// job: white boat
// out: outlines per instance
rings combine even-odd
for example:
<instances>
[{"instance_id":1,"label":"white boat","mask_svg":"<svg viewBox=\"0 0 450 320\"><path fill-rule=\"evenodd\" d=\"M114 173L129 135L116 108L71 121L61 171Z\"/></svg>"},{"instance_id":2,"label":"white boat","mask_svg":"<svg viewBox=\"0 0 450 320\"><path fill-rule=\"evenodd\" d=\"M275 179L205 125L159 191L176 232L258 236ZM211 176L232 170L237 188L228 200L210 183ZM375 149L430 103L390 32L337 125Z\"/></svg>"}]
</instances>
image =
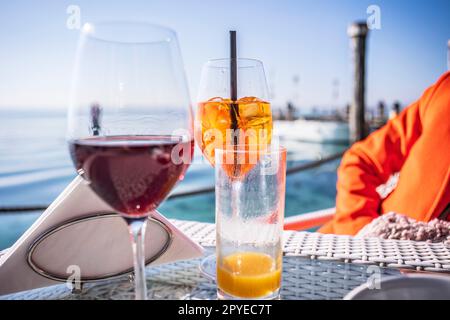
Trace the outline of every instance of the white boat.
<instances>
[{"instance_id":1,"label":"white boat","mask_svg":"<svg viewBox=\"0 0 450 320\"><path fill-rule=\"evenodd\" d=\"M349 139L349 128L348 123L339 121L330 121L297 119L299 120L290 121L280 120L274 121L274 134L280 136L281 138L320 143L348 143Z\"/></svg>"}]
</instances>

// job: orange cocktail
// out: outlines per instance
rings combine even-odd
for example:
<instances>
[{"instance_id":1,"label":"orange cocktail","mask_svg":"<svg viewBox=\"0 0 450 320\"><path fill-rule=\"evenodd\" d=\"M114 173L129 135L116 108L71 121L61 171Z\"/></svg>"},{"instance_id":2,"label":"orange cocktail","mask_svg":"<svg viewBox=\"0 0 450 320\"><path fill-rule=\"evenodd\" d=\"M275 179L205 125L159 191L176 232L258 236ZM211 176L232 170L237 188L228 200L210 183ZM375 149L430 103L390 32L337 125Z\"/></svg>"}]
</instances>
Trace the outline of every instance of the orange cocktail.
<instances>
[{"instance_id":1,"label":"orange cocktail","mask_svg":"<svg viewBox=\"0 0 450 320\"><path fill-rule=\"evenodd\" d=\"M263 298L271 295L280 288L281 276L281 262L275 260L267 254L255 252L242 252L232 254L223 258L218 262L217 269L217 280L218 288L226 294L237 297L246 298Z\"/></svg>"},{"instance_id":2,"label":"orange cocktail","mask_svg":"<svg viewBox=\"0 0 450 320\"><path fill-rule=\"evenodd\" d=\"M233 103L230 99L225 99L217 97L204 102L199 103L197 111L195 138L206 159L214 166L215 164L215 149L233 145L245 151L252 151L258 154L267 148L271 141L272 135L272 117L270 104L267 102L255 97L244 97ZM231 161L223 161L224 169L228 172L230 177L241 178L254 166L258 159L243 159L241 162L236 159L231 159Z\"/></svg>"}]
</instances>

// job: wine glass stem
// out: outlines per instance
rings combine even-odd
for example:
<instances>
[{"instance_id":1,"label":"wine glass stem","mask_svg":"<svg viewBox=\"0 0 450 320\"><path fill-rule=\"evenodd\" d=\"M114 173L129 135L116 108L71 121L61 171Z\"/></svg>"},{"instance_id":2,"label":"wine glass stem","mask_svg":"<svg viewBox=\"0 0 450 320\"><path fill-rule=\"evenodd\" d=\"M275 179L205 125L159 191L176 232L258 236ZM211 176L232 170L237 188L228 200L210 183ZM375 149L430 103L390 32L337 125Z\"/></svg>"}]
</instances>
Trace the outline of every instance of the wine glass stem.
<instances>
[{"instance_id":1,"label":"wine glass stem","mask_svg":"<svg viewBox=\"0 0 450 320\"><path fill-rule=\"evenodd\" d=\"M147 296L147 292L145 272L145 262L144 239L146 226L147 222L147 217L142 219L126 219L128 226L132 244L134 264L134 273L135 295L135 300L146 300Z\"/></svg>"}]
</instances>

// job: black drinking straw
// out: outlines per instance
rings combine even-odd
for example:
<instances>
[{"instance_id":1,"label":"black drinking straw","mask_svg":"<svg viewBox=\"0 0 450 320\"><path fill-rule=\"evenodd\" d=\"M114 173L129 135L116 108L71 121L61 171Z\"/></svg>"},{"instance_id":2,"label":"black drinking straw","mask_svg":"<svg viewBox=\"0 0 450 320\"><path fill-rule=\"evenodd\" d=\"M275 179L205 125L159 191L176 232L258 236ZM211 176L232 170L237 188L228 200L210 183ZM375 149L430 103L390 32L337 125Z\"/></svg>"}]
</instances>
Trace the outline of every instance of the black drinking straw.
<instances>
[{"instance_id":1,"label":"black drinking straw","mask_svg":"<svg viewBox=\"0 0 450 320\"><path fill-rule=\"evenodd\" d=\"M239 110L239 106L237 102L237 54L236 35L236 31L230 31L230 95L231 101L230 114L232 133L232 141L233 149L237 150L237 146L239 143L239 129L238 124ZM239 169L237 163L237 156L234 156L233 176L236 177L239 175Z\"/></svg>"},{"instance_id":2,"label":"black drinking straw","mask_svg":"<svg viewBox=\"0 0 450 320\"><path fill-rule=\"evenodd\" d=\"M237 54L236 35L236 31L230 31L230 91L231 105L230 112L231 124L233 132L233 143L234 145L238 144L237 138L238 122L237 120L239 115L239 112L237 100Z\"/></svg>"}]
</instances>

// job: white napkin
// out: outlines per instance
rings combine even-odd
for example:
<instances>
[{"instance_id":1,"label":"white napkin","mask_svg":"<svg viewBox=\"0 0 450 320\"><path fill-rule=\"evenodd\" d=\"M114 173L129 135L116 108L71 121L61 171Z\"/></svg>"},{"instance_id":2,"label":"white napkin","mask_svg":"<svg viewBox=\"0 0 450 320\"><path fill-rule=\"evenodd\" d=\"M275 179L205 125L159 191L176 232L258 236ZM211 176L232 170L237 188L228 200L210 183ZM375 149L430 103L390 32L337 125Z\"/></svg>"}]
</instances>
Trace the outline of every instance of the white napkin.
<instances>
[{"instance_id":1,"label":"white napkin","mask_svg":"<svg viewBox=\"0 0 450 320\"><path fill-rule=\"evenodd\" d=\"M38 246L33 256L42 268L53 273L64 274L67 269L67 278L73 270L70 265L79 265L80 260L84 268L89 270L88 274L83 274L83 268L80 269L82 278L93 274L111 273L124 271L132 267L132 252L126 225L119 216L91 221L87 224L79 224L58 232L58 236L50 236ZM97 196L81 178L77 177L69 185L37 220L4 255L0 256L0 295L62 283L43 276L34 271L27 262L28 249L38 237L59 225L70 220L101 212L114 212L111 208ZM190 239L156 211L151 216L167 226L172 234L172 241L167 251L151 264L153 265L200 257L203 253L202 247ZM167 239L167 233L156 225L149 224L146 239L146 248L147 256L151 256L151 252L157 252Z\"/></svg>"}]
</instances>

